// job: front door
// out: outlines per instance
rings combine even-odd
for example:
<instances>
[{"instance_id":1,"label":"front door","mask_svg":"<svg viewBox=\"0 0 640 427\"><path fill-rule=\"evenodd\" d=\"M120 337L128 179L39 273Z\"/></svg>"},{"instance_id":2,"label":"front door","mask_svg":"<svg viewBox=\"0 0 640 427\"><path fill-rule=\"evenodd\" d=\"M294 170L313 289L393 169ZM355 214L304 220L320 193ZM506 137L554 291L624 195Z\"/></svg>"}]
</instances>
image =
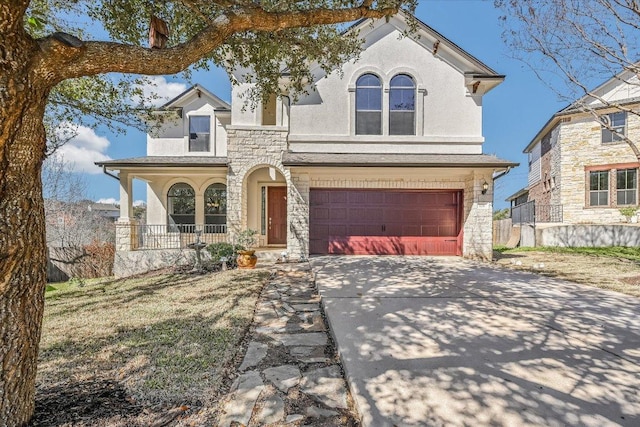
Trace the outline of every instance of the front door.
<instances>
[{"instance_id":1,"label":"front door","mask_svg":"<svg viewBox=\"0 0 640 427\"><path fill-rule=\"evenodd\" d=\"M267 224L268 228L267 241L268 244L286 244L287 236L287 188L283 186L281 187L268 187L268 195Z\"/></svg>"}]
</instances>

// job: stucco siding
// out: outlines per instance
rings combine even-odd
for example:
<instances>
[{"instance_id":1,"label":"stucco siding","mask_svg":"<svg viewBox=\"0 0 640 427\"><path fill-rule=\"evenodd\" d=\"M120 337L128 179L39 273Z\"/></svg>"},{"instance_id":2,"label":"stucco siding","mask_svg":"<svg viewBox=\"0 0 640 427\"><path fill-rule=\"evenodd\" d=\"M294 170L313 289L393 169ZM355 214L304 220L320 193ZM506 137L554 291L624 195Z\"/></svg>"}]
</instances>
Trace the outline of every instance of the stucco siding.
<instances>
[{"instance_id":1,"label":"stucco siding","mask_svg":"<svg viewBox=\"0 0 640 427\"><path fill-rule=\"evenodd\" d=\"M429 152L429 146L433 144L441 147L438 152L476 152L482 141L482 101L480 95L469 96L463 72L431 53L411 38L400 38L400 32L390 23L377 28L368 36L369 43L358 61L344 64L342 77L337 71L317 81L316 90L302 98L291 107L291 133L292 149L298 151L318 151L309 146L318 143L332 142L330 149L339 152L360 152L373 144L376 149L381 149L381 143L402 145L402 150L408 152ZM413 77L417 87L416 98L416 134L412 136L395 136L391 139L388 134L388 102L390 79L398 74L407 74ZM383 135L355 135L355 87L358 77L366 73L372 73L379 77L383 86ZM339 143L346 144L341 147L335 147ZM297 143L307 145L298 148Z\"/></svg>"},{"instance_id":2,"label":"stucco siding","mask_svg":"<svg viewBox=\"0 0 640 427\"><path fill-rule=\"evenodd\" d=\"M213 106L205 96L194 100L183 107L181 118L166 114L164 123L147 138L147 156L199 156L208 155L220 157L226 156L226 131L223 125L227 123L230 119L218 117ZM190 116L210 116L210 139L208 152L189 152L189 120Z\"/></svg>"}]
</instances>

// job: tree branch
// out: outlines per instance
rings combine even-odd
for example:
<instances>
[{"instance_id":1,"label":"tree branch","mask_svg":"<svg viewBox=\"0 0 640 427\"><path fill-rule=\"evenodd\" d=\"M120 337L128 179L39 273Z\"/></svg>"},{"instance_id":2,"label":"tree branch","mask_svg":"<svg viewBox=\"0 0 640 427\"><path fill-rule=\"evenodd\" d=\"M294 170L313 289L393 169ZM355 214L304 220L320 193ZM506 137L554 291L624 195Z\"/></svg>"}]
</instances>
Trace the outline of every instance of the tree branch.
<instances>
[{"instance_id":1,"label":"tree branch","mask_svg":"<svg viewBox=\"0 0 640 427\"><path fill-rule=\"evenodd\" d=\"M65 45L51 37L40 40L41 49L51 54L44 56L43 71L52 73L57 81L72 78L111 72L129 73L155 75L174 74L185 69L191 64L206 56L220 46L233 34L249 31L268 32L291 28L314 26L353 21L364 18L379 18L397 13L397 8L373 9L365 6L343 9L315 9L303 11L279 12L267 12L259 8L247 9L243 12L219 17L187 42L168 49L155 50L112 42L84 42L82 46L77 48Z\"/></svg>"}]
</instances>

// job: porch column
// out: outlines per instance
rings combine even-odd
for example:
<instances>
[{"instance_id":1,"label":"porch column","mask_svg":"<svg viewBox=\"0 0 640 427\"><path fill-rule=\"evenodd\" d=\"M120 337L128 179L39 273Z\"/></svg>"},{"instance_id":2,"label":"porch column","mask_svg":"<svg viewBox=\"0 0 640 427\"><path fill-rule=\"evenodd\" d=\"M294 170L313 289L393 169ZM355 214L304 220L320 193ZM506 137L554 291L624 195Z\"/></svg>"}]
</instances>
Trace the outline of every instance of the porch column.
<instances>
[{"instance_id":1,"label":"porch column","mask_svg":"<svg viewBox=\"0 0 640 427\"><path fill-rule=\"evenodd\" d=\"M132 177L129 176L128 173L121 171L119 175L120 181L120 214L119 221L127 221L131 218L132 208Z\"/></svg>"},{"instance_id":2,"label":"porch column","mask_svg":"<svg viewBox=\"0 0 640 427\"><path fill-rule=\"evenodd\" d=\"M119 175L120 181L120 216L115 224L116 230L116 251L129 251L134 249L134 239L136 234L134 230L132 230L135 226L131 217L132 209L132 199L131 195L132 191L132 178L125 172L121 171Z\"/></svg>"}]
</instances>

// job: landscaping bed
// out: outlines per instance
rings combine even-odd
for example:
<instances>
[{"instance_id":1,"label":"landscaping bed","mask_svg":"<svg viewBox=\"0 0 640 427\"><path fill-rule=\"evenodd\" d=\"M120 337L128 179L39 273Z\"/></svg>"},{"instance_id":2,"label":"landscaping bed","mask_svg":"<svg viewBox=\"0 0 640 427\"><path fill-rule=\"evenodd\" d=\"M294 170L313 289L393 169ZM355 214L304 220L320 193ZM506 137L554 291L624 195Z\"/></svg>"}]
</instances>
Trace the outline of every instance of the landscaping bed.
<instances>
[{"instance_id":1,"label":"landscaping bed","mask_svg":"<svg viewBox=\"0 0 640 427\"><path fill-rule=\"evenodd\" d=\"M504 267L535 272L605 289L612 290L634 296L640 297L640 248L617 247L599 248L566 248L552 247L507 249L503 247L496 247L494 251L494 263Z\"/></svg>"},{"instance_id":2,"label":"landscaping bed","mask_svg":"<svg viewBox=\"0 0 640 427\"><path fill-rule=\"evenodd\" d=\"M243 343L252 321L257 299L269 276L267 269L233 270L202 275L178 274L172 272L156 273L122 280L104 279L70 282L48 288L39 359L36 398L36 411L31 424L37 426L120 426L207 425L215 418L219 396L227 390L243 352Z\"/></svg>"}]
</instances>

